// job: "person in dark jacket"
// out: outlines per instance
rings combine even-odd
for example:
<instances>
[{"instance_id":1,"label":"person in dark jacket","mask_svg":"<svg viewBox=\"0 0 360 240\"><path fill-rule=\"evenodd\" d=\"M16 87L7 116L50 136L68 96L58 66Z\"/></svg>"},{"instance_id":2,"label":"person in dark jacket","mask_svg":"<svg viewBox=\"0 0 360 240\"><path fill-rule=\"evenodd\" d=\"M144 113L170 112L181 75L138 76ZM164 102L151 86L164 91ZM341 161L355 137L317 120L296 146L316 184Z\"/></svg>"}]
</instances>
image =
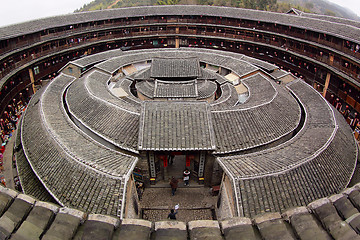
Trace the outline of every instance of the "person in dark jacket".
<instances>
[{"instance_id":1,"label":"person in dark jacket","mask_svg":"<svg viewBox=\"0 0 360 240\"><path fill-rule=\"evenodd\" d=\"M172 177L171 182L170 180L170 184L172 192L172 196L174 196L178 186L178 180L174 178L176 177Z\"/></svg>"},{"instance_id":2,"label":"person in dark jacket","mask_svg":"<svg viewBox=\"0 0 360 240\"><path fill-rule=\"evenodd\" d=\"M169 213L167 218L172 220L176 220L176 217L177 211L175 212L172 208L170 213Z\"/></svg>"}]
</instances>

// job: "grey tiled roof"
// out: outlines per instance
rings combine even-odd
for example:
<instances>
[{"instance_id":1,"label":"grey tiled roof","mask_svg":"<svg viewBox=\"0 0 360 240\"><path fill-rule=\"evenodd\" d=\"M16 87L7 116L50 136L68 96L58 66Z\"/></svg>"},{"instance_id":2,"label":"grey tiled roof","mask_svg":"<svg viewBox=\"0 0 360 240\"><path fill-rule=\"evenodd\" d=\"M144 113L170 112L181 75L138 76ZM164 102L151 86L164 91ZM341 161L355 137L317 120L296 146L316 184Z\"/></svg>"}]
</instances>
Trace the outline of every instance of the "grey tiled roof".
<instances>
[{"instance_id":1,"label":"grey tiled roof","mask_svg":"<svg viewBox=\"0 0 360 240\"><path fill-rule=\"evenodd\" d=\"M213 81L209 81L205 80L204 81L198 80L198 87L197 85L198 95L199 95L198 98L201 99L207 98L213 96L216 92L217 88L217 84Z\"/></svg>"},{"instance_id":2,"label":"grey tiled roof","mask_svg":"<svg viewBox=\"0 0 360 240\"><path fill-rule=\"evenodd\" d=\"M139 150L152 150L156 151L160 150L209 150L215 148L214 138L210 113L206 102L179 102L173 101L169 102L157 101L146 101L143 106L143 109L141 115L139 137Z\"/></svg>"},{"instance_id":3,"label":"grey tiled roof","mask_svg":"<svg viewBox=\"0 0 360 240\"><path fill-rule=\"evenodd\" d=\"M138 92L149 98L153 99L154 95L155 83L155 81L151 80L149 81L143 81L136 83L135 87Z\"/></svg>"},{"instance_id":4,"label":"grey tiled roof","mask_svg":"<svg viewBox=\"0 0 360 240\"><path fill-rule=\"evenodd\" d=\"M287 75L290 74L290 73L283 70L278 70L274 71L271 73L270 74L274 79L278 79Z\"/></svg>"},{"instance_id":5,"label":"grey tiled roof","mask_svg":"<svg viewBox=\"0 0 360 240\"><path fill-rule=\"evenodd\" d=\"M74 160L70 158L56 146L55 142L50 138L43 128L39 114L39 109L33 109L38 107L39 103L33 107L30 106L25 114L24 123L23 141L24 149L33 169L37 176L43 183L51 193L54 196L58 197L57 201L65 205L93 211L102 211L95 202L91 203L85 199L90 195L95 199L99 194L101 189L113 186L112 190L119 192L115 189L117 181L111 181L104 183L100 182L101 175L96 172L90 170L79 164L75 166ZM81 197L78 187L83 187L87 188L88 183L92 185L97 182L96 186L93 187L92 191ZM108 209L112 214L117 214L117 206ZM38 98L33 98L34 101L29 104L33 104L37 102ZM36 145L32 143L40 140L41 144ZM118 187L121 187L121 181L118 181ZM84 179L88 179L86 185Z\"/></svg>"},{"instance_id":6,"label":"grey tiled roof","mask_svg":"<svg viewBox=\"0 0 360 240\"><path fill-rule=\"evenodd\" d=\"M86 67L93 64L98 63L113 57L121 56L122 54L122 50L118 49L116 49L114 50L108 51L92 55L81 58L71 62L69 63L74 63L74 64L82 67Z\"/></svg>"},{"instance_id":7,"label":"grey tiled roof","mask_svg":"<svg viewBox=\"0 0 360 240\"><path fill-rule=\"evenodd\" d=\"M216 78L216 74L215 74L212 72L206 69L202 68L201 69L201 76L200 76L196 79L201 80L215 80Z\"/></svg>"},{"instance_id":8,"label":"grey tiled roof","mask_svg":"<svg viewBox=\"0 0 360 240\"><path fill-rule=\"evenodd\" d=\"M233 107L238 103L239 99L238 92L237 94L236 90L233 85L228 82L224 84L223 84L220 86L221 90L221 94L219 98L215 101L211 103L211 109L214 110L220 110L227 109Z\"/></svg>"},{"instance_id":9,"label":"grey tiled roof","mask_svg":"<svg viewBox=\"0 0 360 240\"><path fill-rule=\"evenodd\" d=\"M62 74L49 85L44 93L40 92L33 97L25 113L22 131L22 141L25 154L38 178L57 201L62 205L74 207L91 212L118 215L122 205L122 198L124 177L132 168L138 158L122 153L113 151L99 144L79 130L70 120L66 114L62 102L63 93L73 78ZM34 144L34 142L41 142L41 144Z\"/></svg>"},{"instance_id":10,"label":"grey tiled roof","mask_svg":"<svg viewBox=\"0 0 360 240\"><path fill-rule=\"evenodd\" d=\"M292 133L298 125L300 120L300 109L296 101L286 91L281 91L274 99L269 102L264 103L256 107L240 108L235 108L231 110L224 110L212 111L212 114L216 139L217 153L226 153L249 149L273 142L280 138Z\"/></svg>"},{"instance_id":11,"label":"grey tiled roof","mask_svg":"<svg viewBox=\"0 0 360 240\"><path fill-rule=\"evenodd\" d=\"M40 235L44 239L135 239L139 240L162 239L192 240L206 238L214 240L227 240L290 239L311 239L359 239L360 201L360 185L358 184L353 187L346 189L339 194L320 199L303 206L289 209L282 212L270 212L250 218L246 217L235 217L222 220L195 220L187 223L179 221L164 221L152 222L141 219L124 219L120 221L116 218L104 215L92 214L69 208L62 208L53 204L39 201L28 196L0 186L0 237L12 239L39 239Z\"/></svg>"},{"instance_id":12,"label":"grey tiled roof","mask_svg":"<svg viewBox=\"0 0 360 240\"><path fill-rule=\"evenodd\" d=\"M119 82L120 87L125 90L129 96L120 98L116 97L112 94L108 88L108 83L111 78L111 75L96 70L89 73L88 75L84 76L85 80L85 86L91 95L98 99L102 99L104 101L108 102L126 110L134 112L140 113L140 105L139 101L135 101L127 100L125 99L131 98L132 94L130 92L129 88L129 84L131 84L131 81L125 78Z\"/></svg>"},{"instance_id":13,"label":"grey tiled roof","mask_svg":"<svg viewBox=\"0 0 360 240\"><path fill-rule=\"evenodd\" d=\"M249 96L245 103L237 105L237 108L246 108L258 106L262 104L265 104L272 101L276 96L278 93L277 88L275 88L275 82L269 79L263 75L259 73L256 74L251 76L240 81L247 87L249 92Z\"/></svg>"},{"instance_id":14,"label":"grey tiled roof","mask_svg":"<svg viewBox=\"0 0 360 240\"><path fill-rule=\"evenodd\" d=\"M154 97L179 98L195 98L202 99L207 98L215 94L217 87L216 83L212 81L203 80L195 81L188 81L188 84L184 84L184 82L175 81L177 82L161 81L157 80L155 81L151 80L149 81L144 81L138 82L135 86L138 92L149 98L153 99Z\"/></svg>"},{"instance_id":15,"label":"grey tiled roof","mask_svg":"<svg viewBox=\"0 0 360 240\"><path fill-rule=\"evenodd\" d=\"M82 132L77 129L75 125L70 122L66 114L64 109L62 109L62 99L61 101L62 92L69 83L69 76L61 76L55 81L53 81L47 89L42 98L44 102L42 105L43 109L42 110L47 125L57 139L63 146L64 150L72 152L78 160L96 169L101 169L101 172L114 176L121 177L127 174L133 164L138 159L126 154L120 153L106 148L94 141ZM94 71L93 75L102 74ZM96 87L96 85L92 83L92 87ZM100 77L95 79L99 81Z\"/></svg>"},{"instance_id":16,"label":"grey tiled roof","mask_svg":"<svg viewBox=\"0 0 360 240\"><path fill-rule=\"evenodd\" d=\"M140 113L126 109L123 104L119 105L107 102L93 95L91 91L89 92L87 81L93 81L92 78L83 77L72 84L69 89L66 97L69 109L69 110L73 116L97 134L104 138L108 141L119 147L137 153L137 142L139 118ZM105 88L104 83L99 83L101 88ZM113 123L110 125L106 124L108 123ZM119 100L121 103L123 100Z\"/></svg>"},{"instance_id":17,"label":"grey tiled roof","mask_svg":"<svg viewBox=\"0 0 360 240\"><path fill-rule=\"evenodd\" d=\"M225 53L221 51L217 50L186 48L180 48L178 49L162 49L140 50L136 50L127 52L123 52L121 56L110 59L109 60L96 65L95 66L100 69L111 74L122 67L132 63L148 60L155 58L182 58L197 57L200 62L208 63L214 65L223 67L232 70L236 74L241 77L257 71L259 70L259 68L241 59L245 56L244 55L232 53Z\"/></svg>"},{"instance_id":18,"label":"grey tiled roof","mask_svg":"<svg viewBox=\"0 0 360 240\"><path fill-rule=\"evenodd\" d=\"M150 80L151 78L150 73L151 75L150 67L148 68L146 68L140 71L135 74L134 74L133 78L137 80L137 79L142 80Z\"/></svg>"},{"instance_id":19,"label":"grey tiled roof","mask_svg":"<svg viewBox=\"0 0 360 240\"><path fill-rule=\"evenodd\" d=\"M176 82L166 81L156 80L155 82L154 95L155 98L197 98L198 96L197 85L197 81L195 80L183 82L174 81Z\"/></svg>"},{"instance_id":20,"label":"grey tiled roof","mask_svg":"<svg viewBox=\"0 0 360 240\"><path fill-rule=\"evenodd\" d=\"M20 182L21 187L23 192L36 198L42 201L57 203L55 199L49 194L45 187L44 187L31 168L22 148L21 141L21 132L22 118L21 118L18 125L16 135L14 149L14 155L16 162L16 168Z\"/></svg>"},{"instance_id":21,"label":"grey tiled roof","mask_svg":"<svg viewBox=\"0 0 360 240\"><path fill-rule=\"evenodd\" d=\"M130 89L132 84L133 84L133 79L128 78L124 78L123 80L118 82L117 86L123 89L128 95L128 96L120 98L122 99L122 101L126 102L136 108L136 111L140 111L141 100L134 96Z\"/></svg>"},{"instance_id":22,"label":"grey tiled roof","mask_svg":"<svg viewBox=\"0 0 360 240\"><path fill-rule=\"evenodd\" d=\"M199 80L214 80L218 77L214 73L206 69L202 68L199 69L200 73L198 77L196 78ZM151 74L150 68L146 68L134 74L134 79L143 80L147 80L152 79ZM197 62L196 64L198 64Z\"/></svg>"},{"instance_id":23,"label":"grey tiled roof","mask_svg":"<svg viewBox=\"0 0 360 240\"><path fill-rule=\"evenodd\" d=\"M0 28L0 39L5 39L50 28L87 22L91 22L101 20L115 19L120 17L148 16L161 15L159 16L176 15L184 15L185 12L188 15L215 16L238 18L247 19L257 21L275 23L296 27L310 29L316 31L338 36L358 42L360 38L360 32L359 28L353 26L340 23L336 23L334 19L328 18L325 20L308 17L278 13L235 8L203 6L178 5L176 6L153 6L126 8L87 12L71 14L31 21L20 24L13 25Z\"/></svg>"},{"instance_id":24,"label":"grey tiled roof","mask_svg":"<svg viewBox=\"0 0 360 240\"><path fill-rule=\"evenodd\" d=\"M246 177L253 177L268 172L274 172L282 170L288 165L291 166L298 163L301 159L305 159L327 143L331 137L335 129L334 120L328 105L318 94L313 91L304 83L299 82L291 86L291 88L297 95L304 105L306 113L306 120L302 129L299 133L285 144L280 145L266 150L255 153L229 158L225 158L235 175ZM253 162L253 158L257 158L263 164L256 164L256 167L253 166L248 168L249 172L247 172L245 167L241 164L248 161L251 165ZM288 104L284 104L285 97L277 102L284 105L283 111L290 111L286 108L291 108ZM283 95L280 93L274 100L273 103ZM315 135L319 135L315 141L310 141ZM288 153L292 155L290 160ZM283 118L279 117L278 119L282 119L283 122ZM278 128L278 123L275 127ZM250 126L257 126L256 124ZM259 109L259 107L254 109Z\"/></svg>"},{"instance_id":25,"label":"grey tiled roof","mask_svg":"<svg viewBox=\"0 0 360 240\"><path fill-rule=\"evenodd\" d=\"M202 63L203 62L216 66L224 67L224 68L232 70L234 73L240 77L242 77L257 71L260 69L254 65L246 60L249 58L244 55L236 53L228 52L224 53L223 51L207 49L205 50L197 48L180 48L180 50L187 51L190 55L193 51ZM250 60L254 62L258 62L260 60L256 60L252 58Z\"/></svg>"},{"instance_id":26,"label":"grey tiled roof","mask_svg":"<svg viewBox=\"0 0 360 240\"><path fill-rule=\"evenodd\" d=\"M357 28L360 28L360 21L351 20L349 19L338 17L326 15L317 14L311 13L301 12L301 14L300 15L304 17L318 19L325 20L325 21L337 23L349 25L353 26Z\"/></svg>"},{"instance_id":27,"label":"grey tiled roof","mask_svg":"<svg viewBox=\"0 0 360 240\"><path fill-rule=\"evenodd\" d=\"M21 187L22 187L22 191L26 194L30 195L42 201L57 203L56 201L49 193L34 173L30 166L26 157L22 149L20 149L15 155L16 159L17 169L19 175Z\"/></svg>"},{"instance_id":28,"label":"grey tiled roof","mask_svg":"<svg viewBox=\"0 0 360 240\"><path fill-rule=\"evenodd\" d=\"M200 66L197 58L193 57L192 58L186 57L188 58L154 58L151 65L150 70L151 71L150 76L153 78L157 78L161 79L166 78L191 78L193 79L201 76Z\"/></svg>"},{"instance_id":29,"label":"grey tiled roof","mask_svg":"<svg viewBox=\"0 0 360 240\"><path fill-rule=\"evenodd\" d=\"M229 157L218 158L228 172L234 176L239 187L238 197L244 216L252 216L269 211L280 211L292 207L306 204L319 198L337 193L342 189L347 186L355 168L354 160L357 155L356 145L352 144L353 138L350 129L340 114L332 111L330 107L321 96L303 82L299 81L290 86L305 108L306 117L304 125L298 134L284 144L265 150L254 153Z\"/></svg>"},{"instance_id":30,"label":"grey tiled roof","mask_svg":"<svg viewBox=\"0 0 360 240\"><path fill-rule=\"evenodd\" d=\"M226 78L220 75L217 75L216 78L216 82L220 85L227 83L228 83L227 79L224 79Z\"/></svg>"},{"instance_id":31,"label":"grey tiled roof","mask_svg":"<svg viewBox=\"0 0 360 240\"><path fill-rule=\"evenodd\" d=\"M275 65L258 59L246 56L245 56L241 59L248 62L260 68L264 69L268 71L271 71L277 69L279 68Z\"/></svg>"},{"instance_id":32,"label":"grey tiled roof","mask_svg":"<svg viewBox=\"0 0 360 240\"><path fill-rule=\"evenodd\" d=\"M230 54L218 51L190 49L125 51L121 56L112 58L99 64L81 78L73 82L74 78L66 75L61 75L35 95L26 111L22 133L24 152L34 173L48 191L60 204L79 208L87 211L117 215L124 204L122 200L125 181L137 159L123 152L130 151L134 155L141 151L180 151L213 150L217 160L234 185L235 207L241 216L253 216L270 211L282 211L290 207L306 204L316 199L338 192L347 185L352 174L358 155L352 134L341 115L333 111L320 94L300 80L291 82L286 89L266 77L259 68L244 61L242 55ZM130 97L116 98L108 89L108 82L113 72L128 64L155 58L160 56L177 58L196 57L202 62L226 68L238 76L251 76L240 80L248 87L250 98L243 104L239 104L237 91L229 82L220 84L221 96L210 104L204 101L147 101L141 102L131 95L130 87L134 82L132 75L120 79L116 86L125 90ZM190 88L180 89L182 93L196 90L204 95L214 93L217 84L210 81L197 80L190 83ZM119 152L114 152L99 144L79 130L69 118L68 112L77 124L81 124L90 132L120 148ZM156 95L155 81L150 80L138 83L138 90L142 89ZM178 91L164 88L165 92L156 96L174 96L165 91ZM156 84L175 84L179 89L179 83L159 81ZM35 146L33 142L42 142L41 146ZM199 89L209 87L209 92ZM219 77L216 81L220 83L223 77ZM68 108L66 113L63 100ZM218 73L208 75L218 77ZM63 93L67 89L65 100Z\"/></svg>"}]
</instances>

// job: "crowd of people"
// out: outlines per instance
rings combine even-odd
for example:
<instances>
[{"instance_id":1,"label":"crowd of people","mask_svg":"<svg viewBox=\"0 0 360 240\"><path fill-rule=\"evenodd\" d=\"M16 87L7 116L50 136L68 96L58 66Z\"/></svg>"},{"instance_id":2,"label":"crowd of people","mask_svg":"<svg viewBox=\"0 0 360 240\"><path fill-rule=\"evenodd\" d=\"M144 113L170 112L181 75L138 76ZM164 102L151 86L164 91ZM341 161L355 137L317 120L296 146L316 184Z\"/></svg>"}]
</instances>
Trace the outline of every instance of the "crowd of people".
<instances>
[{"instance_id":1,"label":"crowd of people","mask_svg":"<svg viewBox=\"0 0 360 240\"><path fill-rule=\"evenodd\" d=\"M29 99L28 93L30 89L26 89L23 93L19 93L17 97L12 99L1 116L0 121L0 139L1 143L0 156L0 180L2 185L6 186L6 182L5 177L1 174L4 169L4 164L3 160L4 154L7 144L10 140L14 133L17 127L17 123L22 113L25 109ZM21 188L20 183L17 179L14 179L15 187L17 189Z\"/></svg>"},{"instance_id":2,"label":"crowd of people","mask_svg":"<svg viewBox=\"0 0 360 240\"><path fill-rule=\"evenodd\" d=\"M359 136L360 130L360 119L358 114L356 111L352 111L348 105L342 103L339 98L335 98L334 95L331 95L331 99L330 102L343 116L354 132L355 136L357 140L360 140L360 134Z\"/></svg>"}]
</instances>

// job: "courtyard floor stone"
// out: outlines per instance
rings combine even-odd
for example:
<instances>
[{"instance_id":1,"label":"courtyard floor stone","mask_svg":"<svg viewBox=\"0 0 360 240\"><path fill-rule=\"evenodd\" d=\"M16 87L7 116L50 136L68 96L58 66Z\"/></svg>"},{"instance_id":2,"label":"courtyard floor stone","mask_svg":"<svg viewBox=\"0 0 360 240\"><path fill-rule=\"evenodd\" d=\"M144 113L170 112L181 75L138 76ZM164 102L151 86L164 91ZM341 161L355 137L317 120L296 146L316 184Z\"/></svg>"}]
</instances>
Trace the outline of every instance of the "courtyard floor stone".
<instances>
[{"instance_id":1,"label":"courtyard floor stone","mask_svg":"<svg viewBox=\"0 0 360 240\"><path fill-rule=\"evenodd\" d=\"M177 220L186 222L194 220L211 220L216 219L214 208L217 200L217 196L211 196L211 188L204 187L200 187L179 187L173 197L171 194L171 188L155 187L146 188L143 194L142 199L140 202L143 213L143 219L154 221L166 220L170 210L174 208L176 204L180 204L177 216Z\"/></svg>"}]
</instances>

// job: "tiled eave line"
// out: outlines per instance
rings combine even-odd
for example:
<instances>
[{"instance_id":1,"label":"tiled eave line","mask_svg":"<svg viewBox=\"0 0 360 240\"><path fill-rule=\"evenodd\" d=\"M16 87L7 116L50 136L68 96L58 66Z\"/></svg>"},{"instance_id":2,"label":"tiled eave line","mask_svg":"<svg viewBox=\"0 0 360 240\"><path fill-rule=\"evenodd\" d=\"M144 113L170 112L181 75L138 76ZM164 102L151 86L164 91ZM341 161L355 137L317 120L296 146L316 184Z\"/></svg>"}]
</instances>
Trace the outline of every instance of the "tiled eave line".
<instances>
[{"instance_id":1,"label":"tiled eave line","mask_svg":"<svg viewBox=\"0 0 360 240\"><path fill-rule=\"evenodd\" d=\"M360 83L350 76L349 76L333 67L327 65L323 63L313 59L306 56L301 55L295 52L290 51L286 51L285 49L278 47L266 44L244 40L222 37L206 36L202 35L174 34L165 34L163 35L149 35L130 37L121 38L113 39L114 41L119 40L128 40L135 39L156 37L157 38L162 36L167 37L176 36L193 37L213 39L220 39L246 43L260 45L258 46L269 47L278 50L278 51L287 52L297 57L306 59L306 60L314 63L328 69L335 74L340 76L351 82L353 84L360 87ZM3 84L13 75L21 69L24 69L37 62L45 59L49 57L58 55L60 53L65 53L69 51L84 48L91 46L95 44L104 43L108 42L108 40L99 41L78 46L60 51L60 52L55 53L39 58L28 63L14 70L0 80L0 88L2 88ZM98 68L111 74L113 73L98 67Z\"/></svg>"},{"instance_id":2,"label":"tiled eave line","mask_svg":"<svg viewBox=\"0 0 360 240\"><path fill-rule=\"evenodd\" d=\"M202 147L176 148L150 148L148 147L144 148L143 145L143 139L145 124L145 120L146 102L153 102L151 101L144 101L140 117L139 137L138 140L138 150L151 151L202 151L200 150L212 151L216 149L215 138L215 134L212 126L211 113L209 109L209 106L206 101L202 101L206 104L206 117L209 124L209 128L208 128L211 147ZM186 104L198 104L200 101L185 101Z\"/></svg>"},{"instance_id":3,"label":"tiled eave line","mask_svg":"<svg viewBox=\"0 0 360 240\"><path fill-rule=\"evenodd\" d=\"M138 145L138 150L143 150L143 138L145 123L145 112L146 110L144 102L142 105L142 108L140 116L140 124L139 128Z\"/></svg>"},{"instance_id":4,"label":"tiled eave line","mask_svg":"<svg viewBox=\"0 0 360 240\"><path fill-rule=\"evenodd\" d=\"M215 113L241 111L245 111L260 107L266 105L271 104L278 95L279 93L277 89L274 86L275 83L267 78L264 77L264 79L268 81L271 85L274 90L275 93L272 98L268 101L255 106L248 107L244 108L228 109L222 110L214 110L211 112ZM242 85L243 83L248 90L249 94L248 100L250 98L251 94L251 88L243 81L254 76L250 76L250 77L242 79L241 78ZM258 75L264 76L259 73L255 74L255 76ZM245 101L244 105L246 103Z\"/></svg>"},{"instance_id":5,"label":"tiled eave line","mask_svg":"<svg viewBox=\"0 0 360 240\"><path fill-rule=\"evenodd\" d=\"M108 173L105 173L97 169L91 167L84 163L61 142L56 136L53 129L51 128L49 123L47 122L46 115L44 112L43 107L43 101L44 97L47 92L45 91L42 95L41 97L40 104L41 117L44 124L44 126L51 137L64 151L63 152L65 153L71 158L78 163L84 166L89 169L106 176L115 179L123 179L123 177L115 176ZM67 88L73 82L69 82L63 89L61 94L63 95L65 92ZM61 103L63 110L63 112L65 112L63 99ZM71 122L73 124L69 117L66 115L67 120ZM50 83L48 89L47 87L47 91L51 85L56 81L54 81ZM135 161L138 159L134 157L133 157ZM112 152L114 150L108 149ZM60 75L64 75L66 74L62 74ZM74 80L76 80L75 77Z\"/></svg>"},{"instance_id":6,"label":"tiled eave line","mask_svg":"<svg viewBox=\"0 0 360 240\"><path fill-rule=\"evenodd\" d=\"M227 102L228 100L232 98L232 94L231 94L234 89L232 89L233 85L229 82L222 84L221 87L227 87L231 90L230 91L229 95L228 95L224 97L223 93L217 100L210 104L213 108L214 107ZM238 99L237 102L232 106L230 107L234 107L238 102ZM224 85L227 84L227 86Z\"/></svg>"},{"instance_id":7,"label":"tiled eave line","mask_svg":"<svg viewBox=\"0 0 360 240\"><path fill-rule=\"evenodd\" d=\"M110 143L113 144L113 145L128 151L134 153L138 154L139 153L138 151L131 148L130 148L123 146L120 145L109 138L98 132L92 129L91 128L90 126L83 121L77 117L76 116L69 108L68 110L71 116L77 120L79 122L85 127L92 132Z\"/></svg>"},{"instance_id":8,"label":"tiled eave line","mask_svg":"<svg viewBox=\"0 0 360 240\"><path fill-rule=\"evenodd\" d=\"M207 96L202 97L198 96L200 97L196 98L200 100L208 98L215 95L216 91L217 91L217 87L215 87L213 91L208 94ZM197 92L201 91L201 88L197 87L199 86L197 85L196 84ZM212 83L208 83L211 81L209 80L205 80L203 81L207 81L207 83L203 83L207 85L210 84ZM215 80L214 81L215 83Z\"/></svg>"},{"instance_id":9,"label":"tiled eave line","mask_svg":"<svg viewBox=\"0 0 360 240\"><path fill-rule=\"evenodd\" d=\"M228 175L233 185L234 195L236 204L235 205L236 209L236 213L238 217L242 217L245 216L244 211L242 205L243 205L242 202L241 198L239 198L239 194L241 194L241 190L238 194L237 187L238 181L238 177L237 179L228 168L226 164L216 158L217 161L221 167L226 173L227 177Z\"/></svg>"},{"instance_id":10,"label":"tiled eave line","mask_svg":"<svg viewBox=\"0 0 360 240\"><path fill-rule=\"evenodd\" d=\"M333 140L337 132L339 126L338 125L336 121L335 115L333 110L327 101L323 99L320 93L319 94L316 90L316 94L318 94L323 100L324 104L328 107L329 111L331 114L331 119L334 127L332 132L325 144L314 152L314 153L300 161L296 163L289 165L284 169L282 169L278 171L271 171L259 174L248 175L246 176L238 177L238 179L245 180L267 177L267 176L271 176L283 174L292 170L314 159L325 150L326 150ZM306 108L304 108L305 114L305 118L303 127L300 130L292 139L296 139L299 134L307 127L308 117L307 119L308 112L307 114ZM295 82L300 81L302 81L298 79L298 80L292 82L287 85L287 87L294 95L303 106L305 106L304 105L299 97L288 87ZM289 143L289 141L274 147L277 148ZM231 157L224 157L224 159L228 159ZM221 162L222 160L218 158L218 161ZM264 152L267 150L263 150Z\"/></svg>"},{"instance_id":11,"label":"tiled eave line","mask_svg":"<svg viewBox=\"0 0 360 240\"><path fill-rule=\"evenodd\" d=\"M38 32L47 29L95 21L102 21L111 19L115 19L129 17L158 16L183 16L185 11L188 15L217 17L218 16L240 19L272 23L304 29L309 29L317 32L340 37L349 40L354 41L359 43L358 39L352 39L343 32L350 31L358 32L360 28L345 24L333 22L326 20L309 18L305 16L292 16L280 13L268 12L246 9L224 7L180 5L175 6L153 6L124 8L90 12L70 14L31 21L19 24L3 27L0 35L0 39L6 39L27 34ZM335 30L340 28L344 29L340 31ZM335 24L337 28L331 27Z\"/></svg>"},{"instance_id":12,"label":"tiled eave line","mask_svg":"<svg viewBox=\"0 0 360 240\"><path fill-rule=\"evenodd\" d=\"M108 105L129 113L132 114L139 116L140 114L140 113L128 110L125 108L119 106L113 103L107 101L97 96L96 95L90 88L89 83L89 78L91 78L91 74L96 73L94 72L102 73L96 70L89 75L85 77L84 86L87 91L88 92L90 97L92 97L92 98L102 102L106 105ZM109 74L109 78L108 81L111 77Z\"/></svg>"},{"instance_id":13,"label":"tiled eave line","mask_svg":"<svg viewBox=\"0 0 360 240\"><path fill-rule=\"evenodd\" d=\"M46 93L46 90L42 95L40 101L41 117L43 121L45 128L46 126L47 131L54 141L64 150L63 152L76 162L90 170L94 171L100 174L108 177L114 179L118 179L122 182L124 183L124 189L123 189L119 191L123 191L123 198L121 202L120 199L117 208L118 208L117 212L120 212L120 218L123 218L123 214L125 202L126 192L127 181L128 181L135 166L138 160L138 158L132 157L134 161L133 162L131 166L128 170L126 175L121 177L115 176L112 175L93 168L84 163L75 155L63 144L57 138L49 126L49 125L46 120L45 113L44 115L43 109L42 102L43 104L43 99ZM70 82L62 89L61 96L63 96L67 88L72 82ZM61 104L63 112L65 112L63 99L62 97ZM48 90L52 84L54 84L55 80L48 85L47 90ZM68 116L67 115L67 120L71 122L72 122ZM73 81L77 80L74 77ZM60 75L64 75L66 74L62 74ZM108 149L111 151L113 150Z\"/></svg>"},{"instance_id":14,"label":"tiled eave line","mask_svg":"<svg viewBox=\"0 0 360 240\"><path fill-rule=\"evenodd\" d=\"M235 153L240 151L244 151L255 148L263 146L267 144L269 144L278 140L294 132L298 127L296 124L296 126L278 137L270 140L264 143L257 144L249 147L227 151L217 151L213 154L219 155L224 154ZM238 111L245 111L260 107L260 106L264 106L272 103L275 98L277 97L278 93L278 92L275 87L275 90L276 92L273 97L270 101L260 104L259 105L241 109L220 110L215 110L211 112L213 113L225 112ZM300 121L301 115L300 117L299 115L298 124ZM270 82L272 85L273 87L273 84L270 80Z\"/></svg>"},{"instance_id":15,"label":"tiled eave line","mask_svg":"<svg viewBox=\"0 0 360 240\"><path fill-rule=\"evenodd\" d=\"M23 150L30 167L38 179L51 196L62 206L66 206L56 197L56 195L52 193L52 192L47 186L40 176L30 160L29 155L27 149L24 145L23 137L24 127L22 122L21 125L21 142ZM26 108L24 114L22 115L26 117L26 114L29 108ZM32 99L29 103L29 105L32 104L34 104L33 103ZM49 86L49 85L44 88L46 88L45 91ZM24 121L24 117L22 117L22 121ZM40 93L43 94L43 93L44 92ZM41 99L37 100L40 101L40 100ZM40 122L39 124L41 124ZM39 113L40 115L40 112Z\"/></svg>"}]
</instances>

